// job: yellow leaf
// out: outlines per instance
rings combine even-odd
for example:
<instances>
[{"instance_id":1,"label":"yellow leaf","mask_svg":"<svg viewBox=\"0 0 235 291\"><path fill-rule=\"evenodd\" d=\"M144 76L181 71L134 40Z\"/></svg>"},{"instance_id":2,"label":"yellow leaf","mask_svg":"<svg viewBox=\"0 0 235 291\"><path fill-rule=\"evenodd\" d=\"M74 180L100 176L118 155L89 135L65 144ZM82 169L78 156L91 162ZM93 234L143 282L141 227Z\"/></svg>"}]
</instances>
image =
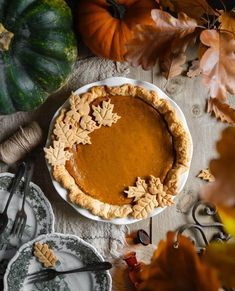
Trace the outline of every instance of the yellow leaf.
<instances>
[{"instance_id":1,"label":"yellow leaf","mask_svg":"<svg viewBox=\"0 0 235 291\"><path fill-rule=\"evenodd\" d=\"M232 243L211 243L206 249L205 255L204 256L204 260L209 264L218 270L218 274L223 283L225 287L235 287L235 244L234 242Z\"/></svg>"},{"instance_id":2,"label":"yellow leaf","mask_svg":"<svg viewBox=\"0 0 235 291\"><path fill-rule=\"evenodd\" d=\"M230 234L235 237L235 207L231 208L227 207L219 207L218 210L220 217L222 221L225 226L226 231Z\"/></svg>"}]
</instances>

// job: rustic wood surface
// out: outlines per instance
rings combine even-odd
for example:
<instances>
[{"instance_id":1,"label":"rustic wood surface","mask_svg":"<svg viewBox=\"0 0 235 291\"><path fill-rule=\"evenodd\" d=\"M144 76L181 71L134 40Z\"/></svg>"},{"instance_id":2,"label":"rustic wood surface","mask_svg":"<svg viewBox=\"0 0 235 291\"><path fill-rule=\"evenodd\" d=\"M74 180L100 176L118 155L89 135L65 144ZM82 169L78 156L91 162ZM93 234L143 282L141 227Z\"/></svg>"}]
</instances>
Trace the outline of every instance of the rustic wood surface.
<instances>
[{"instance_id":1,"label":"rustic wood surface","mask_svg":"<svg viewBox=\"0 0 235 291\"><path fill-rule=\"evenodd\" d=\"M132 224L129 229L134 230L142 228L153 234L152 235L153 243L157 243L160 239L164 238L168 230L174 230L180 226L190 221L190 206L196 201L199 190L205 182L195 177L201 169L207 168L209 160L216 155L215 146L215 142L219 137L222 129L226 126L205 113L206 101L208 94L207 89L202 85L200 77L190 79L185 76L180 76L168 81L161 77L156 66L152 71L144 71L140 68L136 69L131 68L130 78L145 80L158 86L180 106L185 115L193 138L194 152L188 180L182 192L178 194L175 205L168 208L151 220L147 219L139 223ZM7 116L0 116L0 142L9 136L21 126L32 120L38 121L44 132L46 137L49 124L54 113L57 109L69 96L69 92L67 94L52 96L46 102L40 109L32 113L18 113ZM50 179L42 153L39 153L36 158L36 171L32 180L39 185L52 203L61 199L53 187ZM0 172L8 171L12 172L16 171L14 167L5 165L0 162Z\"/></svg>"}]
</instances>

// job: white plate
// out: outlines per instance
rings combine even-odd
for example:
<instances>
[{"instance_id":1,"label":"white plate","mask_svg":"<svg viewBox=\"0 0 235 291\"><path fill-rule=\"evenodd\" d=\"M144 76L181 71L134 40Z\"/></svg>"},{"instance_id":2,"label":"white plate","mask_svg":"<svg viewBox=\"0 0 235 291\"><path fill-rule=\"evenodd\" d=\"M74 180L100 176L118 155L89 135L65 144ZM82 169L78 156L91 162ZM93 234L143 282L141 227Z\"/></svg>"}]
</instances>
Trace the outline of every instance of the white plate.
<instances>
[{"instance_id":1,"label":"white plate","mask_svg":"<svg viewBox=\"0 0 235 291\"><path fill-rule=\"evenodd\" d=\"M52 232L54 231L54 216L52 208L50 203L43 193L41 189L35 184L31 182L30 185L30 190L26 198L25 209L27 216L26 229L25 227L24 233L20 241L9 234L12 227L15 216L17 212L21 207L22 199L21 191L23 188L23 181L21 181L18 189L13 196L7 212L9 217L9 221L6 229L0 237L0 266L1 268L0 275L2 275L6 266L8 262L15 254L18 248L23 244L31 240L40 235ZM2 212L7 200L9 194L8 190L10 185L12 181L13 174L9 173L0 173L0 212Z\"/></svg>"},{"instance_id":2,"label":"white plate","mask_svg":"<svg viewBox=\"0 0 235 291\"><path fill-rule=\"evenodd\" d=\"M193 147L192 138L184 115L182 111L177 104L164 93L161 89L154 85L147 82L127 78L119 77L113 77L107 79L89 84L82 87L75 91L75 94L81 94L87 92L91 87L100 85L115 86L119 86L128 83L135 85L141 86L149 90L153 90L159 94L157 95L164 99L167 99L176 110L177 115L182 122L186 131L190 138L191 143L190 152L190 164L192 159ZM68 198L67 190L62 187L53 177L50 165L47 163L48 168L51 175L52 181L55 188L60 196L82 215L93 220L107 222L120 225L123 224L130 224L141 220L129 217L125 218L117 218L110 220L105 220L99 217L94 215L89 211L76 205L71 203ZM58 115L62 107L68 108L69 104L69 99L57 110L51 122L49 130L48 137L46 145L48 147L51 143L51 134L54 126L55 120ZM180 179L178 192L182 191L183 188L188 178L189 170L181 175ZM166 208L155 208L149 217L155 216L164 210Z\"/></svg>"},{"instance_id":3,"label":"white plate","mask_svg":"<svg viewBox=\"0 0 235 291\"><path fill-rule=\"evenodd\" d=\"M108 271L100 272L87 272L70 274L63 276L59 276L55 279L47 282L33 284L29 284L25 275L39 271L43 269L42 264L32 255L33 245L35 242L46 243L55 253L58 259L56 266L56 270L63 271L70 269L77 268L87 264L91 264L95 262L105 261L104 260L94 247L84 241L75 235L67 235L55 233L40 236L34 240L27 243L22 246L9 264L4 279L4 291L111 291L111 277Z\"/></svg>"}]
</instances>

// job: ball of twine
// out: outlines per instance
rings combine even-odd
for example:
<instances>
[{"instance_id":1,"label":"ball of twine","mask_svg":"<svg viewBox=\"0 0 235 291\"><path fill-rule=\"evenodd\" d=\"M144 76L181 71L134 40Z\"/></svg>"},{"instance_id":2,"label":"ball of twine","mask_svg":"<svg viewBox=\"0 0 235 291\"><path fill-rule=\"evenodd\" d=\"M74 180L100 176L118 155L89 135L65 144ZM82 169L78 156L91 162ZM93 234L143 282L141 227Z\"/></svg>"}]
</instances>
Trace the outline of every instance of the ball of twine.
<instances>
[{"instance_id":1,"label":"ball of twine","mask_svg":"<svg viewBox=\"0 0 235 291\"><path fill-rule=\"evenodd\" d=\"M32 123L22 128L21 126L12 136L6 140L1 144L0 145L0 160L1 160L7 164L12 164L21 159L26 155L32 151L37 145L39 145L42 140L42 131L38 124L36 122L32 122Z\"/></svg>"}]
</instances>

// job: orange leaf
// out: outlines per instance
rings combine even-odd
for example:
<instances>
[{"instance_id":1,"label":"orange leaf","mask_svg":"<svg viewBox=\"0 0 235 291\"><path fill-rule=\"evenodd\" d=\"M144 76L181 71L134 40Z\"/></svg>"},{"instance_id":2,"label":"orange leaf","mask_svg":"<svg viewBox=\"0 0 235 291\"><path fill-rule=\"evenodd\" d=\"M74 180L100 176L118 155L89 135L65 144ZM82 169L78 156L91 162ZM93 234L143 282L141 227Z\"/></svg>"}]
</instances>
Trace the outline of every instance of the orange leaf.
<instances>
[{"instance_id":1,"label":"orange leaf","mask_svg":"<svg viewBox=\"0 0 235 291\"><path fill-rule=\"evenodd\" d=\"M235 32L235 12L233 11L229 11L231 12L223 12L219 18L220 23L221 21L220 29L225 30L232 31L230 32Z\"/></svg>"},{"instance_id":2,"label":"orange leaf","mask_svg":"<svg viewBox=\"0 0 235 291\"><path fill-rule=\"evenodd\" d=\"M155 253L151 265L145 266L141 274L143 281L140 286L140 290L157 291L173 291L177 290L184 291L218 291L220 284L217 278L215 271L203 263L198 256L192 242L184 236L179 236L179 248L174 248L174 232L168 232L167 237L167 241L161 241L158 248Z\"/></svg>"},{"instance_id":3,"label":"orange leaf","mask_svg":"<svg viewBox=\"0 0 235 291\"><path fill-rule=\"evenodd\" d=\"M222 281L226 288L227 287L235 287L235 278L234 274L235 270L235 244L234 242L232 243L213 243L209 245L206 249L205 256L204 258L206 262L218 270L218 273L219 277Z\"/></svg>"},{"instance_id":4,"label":"orange leaf","mask_svg":"<svg viewBox=\"0 0 235 291\"><path fill-rule=\"evenodd\" d=\"M222 103L219 99L215 98L210 98L208 101L207 112L214 115L217 119L222 121L223 122L231 124L235 123L235 109L231 108L228 104L224 103Z\"/></svg>"},{"instance_id":5,"label":"orange leaf","mask_svg":"<svg viewBox=\"0 0 235 291\"><path fill-rule=\"evenodd\" d=\"M232 33L223 32L221 31L219 32L215 30L203 30L200 36L202 43L209 47L202 57L200 61L200 66L202 70L203 78L204 82L209 88L211 97L217 97L222 101L227 98L225 97L227 92L233 94L235 93L235 83L234 79L235 73L235 35Z\"/></svg>"},{"instance_id":6,"label":"orange leaf","mask_svg":"<svg viewBox=\"0 0 235 291\"><path fill-rule=\"evenodd\" d=\"M186 61L186 56L182 53L175 55L172 53L165 55L159 60L159 64L163 75L166 79L169 79L179 75L182 73L183 69L182 65L184 65Z\"/></svg>"},{"instance_id":7,"label":"orange leaf","mask_svg":"<svg viewBox=\"0 0 235 291\"><path fill-rule=\"evenodd\" d=\"M206 0L193 0L195 1L189 0L172 0L172 1L175 5L175 10L178 11L176 12L181 11L185 13L190 17L197 19L198 19L203 15L215 15L216 13L207 2Z\"/></svg>"},{"instance_id":8,"label":"orange leaf","mask_svg":"<svg viewBox=\"0 0 235 291\"><path fill-rule=\"evenodd\" d=\"M134 66L142 65L143 69L149 69L156 63L157 59L165 54L172 49L174 54L178 43L180 42L179 48L182 46L181 52L184 52L187 46L190 42L187 37L188 35L193 34L197 26L196 20L189 18L186 14L182 13L179 14L178 19L173 17L169 13L156 9L152 11L152 17L156 24L152 26L144 25L137 25L133 32L133 37L131 41L127 43L127 53L125 56L126 60L130 62ZM187 41L182 41L185 37Z\"/></svg>"},{"instance_id":9,"label":"orange leaf","mask_svg":"<svg viewBox=\"0 0 235 291\"><path fill-rule=\"evenodd\" d=\"M234 207L235 203L235 150L235 127L228 127L223 131L221 140L217 144L217 150L220 155L218 159L215 159L210 162L210 170L215 178L215 182L210 183L210 185L204 187L201 193L202 198L223 207Z\"/></svg>"}]
</instances>

